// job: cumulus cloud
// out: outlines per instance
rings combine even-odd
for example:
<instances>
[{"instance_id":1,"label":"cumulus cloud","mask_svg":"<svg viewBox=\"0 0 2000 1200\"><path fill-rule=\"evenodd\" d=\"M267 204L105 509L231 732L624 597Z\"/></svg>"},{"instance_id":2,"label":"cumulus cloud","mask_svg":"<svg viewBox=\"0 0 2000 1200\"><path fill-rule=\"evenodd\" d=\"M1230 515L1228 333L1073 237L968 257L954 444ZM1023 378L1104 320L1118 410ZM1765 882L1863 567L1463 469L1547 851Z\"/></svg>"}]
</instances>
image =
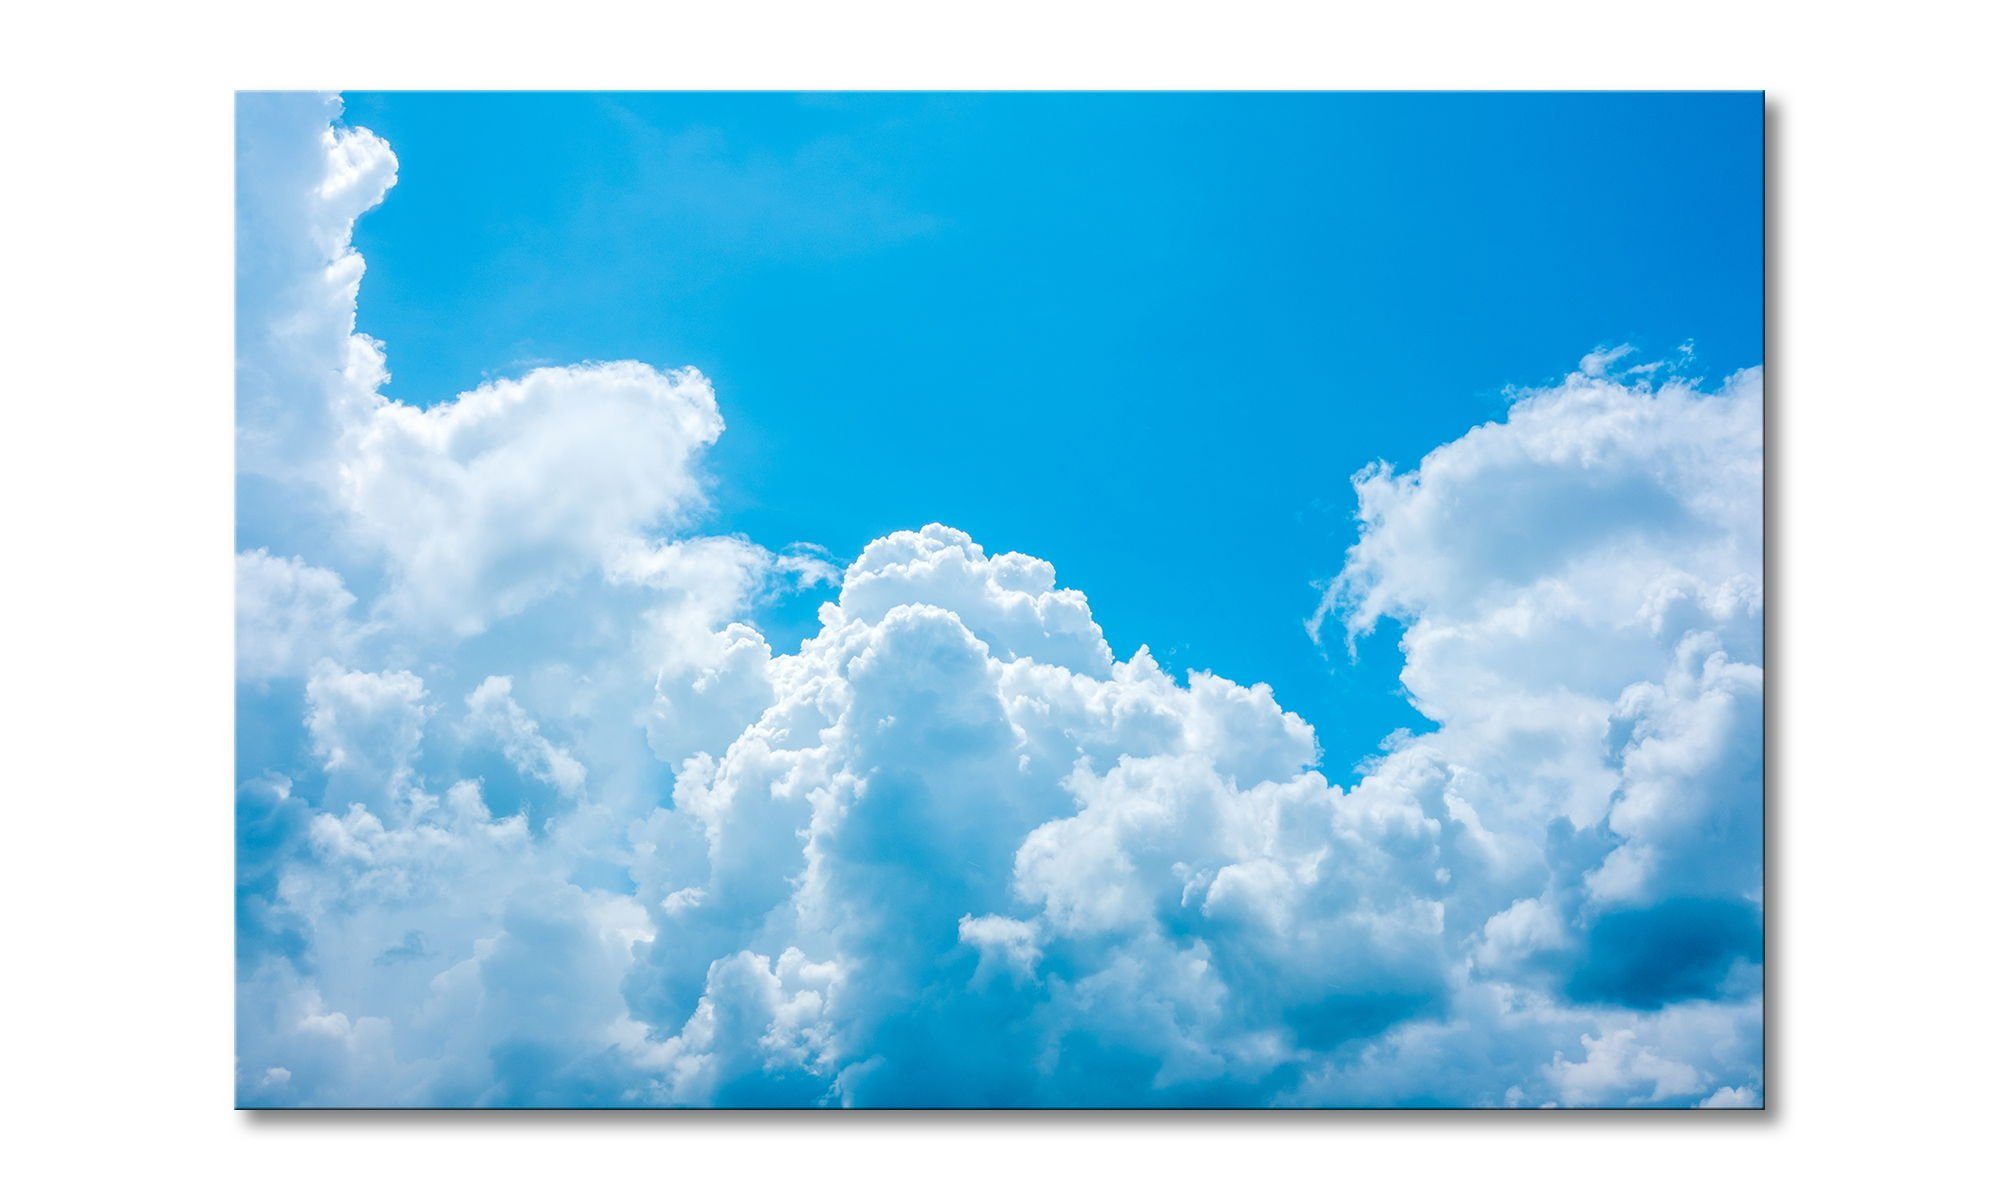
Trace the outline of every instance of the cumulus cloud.
<instances>
[{"instance_id":1,"label":"cumulus cloud","mask_svg":"<svg viewBox=\"0 0 2000 1200\"><path fill-rule=\"evenodd\" d=\"M472 635L498 618L513 615L587 569L600 569L638 534L668 528L701 502L694 460L723 430L710 384L697 371L659 371L643 364L625 362L537 370L521 379L491 383L428 410L385 401L347 431L339 470L352 530L385 553L393 581L381 607L391 620Z\"/></svg>"},{"instance_id":2,"label":"cumulus cloud","mask_svg":"<svg viewBox=\"0 0 2000 1200\"><path fill-rule=\"evenodd\" d=\"M696 761L677 783L674 809L653 819L657 842L681 845L677 869L640 879L640 893L662 924L630 989L646 1019L670 1025L699 1011L704 977L684 952L689 945L740 945L842 964L856 984L829 997L823 1015L850 1061L820 1078L819 1100L859 1103L1059 1102L1064 1098L1243 1101L1317 1053L1370 1034L1433 1003L1448 969L1435 897L1404 885L1390 858L1428 855L1433 832L1417 807L1356 806L1314 770L1311 732L1263 690L1204 675L1179 686L1143 654L1115 663L1079 594L1057 590L1048 564L1016 554L991 556L959 531L935 526L875 542L848 571L838 603L823 607L820 633L767 668L773 701L718 759ZM1135 1009L1126 993L1137 986L1153 997Z\"/></svg>"},{"instance_id":3,"label":"cumulus cloud","mask_svg":"<svg viewBox=\"0 0 2000 1200\"><path fill-rule=\"evenodd\" d=\"M1697 1107L1706 1108L1754 1108L1762 1105L1756 1088L1742 1087L1722 1087L1702 1101Z\"/></svg>"},{"instance_id":4,"label":"cumulus cloud","mask_svg":"<svg viewBox=\"0 0 2000 1200\"><path fill-rule=\"evenodd\" d=\"M302 675L322 659L345 657L360 634L350 615L356 600L333 571L308 565L298 557L280 558L260 548L236 556L236 647L238 679L257 682Z\"/></svg>"},{"instance_id":5,"label":"cumulus cloud","mask_svg":"<svg viewBox=\"0 0 2000 1200\"><path fill-rule=\"evenodd\" d=\"M501 748L508 762L523 774L544 783L572 802L582 797L588 771L569 752L542 735L538 724L512 696L513 681L505 676L487 678L467 699L467 728L476 737L490 739Z\"/></svg>"},{"instance_id":6,"label":"cumulus cloud","mask_svg":"<svg viewBox=\"0 0 2000 1200\"><path fill-rule=\"evenodd\" d=\"M387 398L386 348L355 330L355 300L365 265L351 243L353 223L395 183L396 158L380 137L339 123L337 98L247 94L239 110L239 453L246 521L346 563L337 571L270 544L246 548L238 563L240 675L271 698L246 700L246 781L239 793L239 941L243 949L242 1094L257 1102L523 1103L528 1095L574 1099L609 1079L623 957L650 929L613 881L634 852L618 838L621 806L652 805L645 768L605 748L630 743L652 688L728 676L728 640L755 632L734 620L778 588L825 583L829 569L808 547L774 554L740 539L671 539L705 504L697 458L723 429L710 387L698 372L624 363L582 364L496 382L427 409ZM526 677L478 670L454 646L560 593L570 600L561 618L534 617L497 645L528 653ZM510 798L511 814L494 817L464 756L485 753L564 802L551 812ZM440 707L421 675L475 680L462 719L434 729ZM529 1036L561 998L579 1017L560 1039ZM578 741L560 740L531 708L550 700ZM738 725L694 740L727 743L742 720L724 706L705 717ZM492 1015L535 989L513 1029ZM297 721L299 757L288 759L282 721Z\"/></svg>"},{"instance_id":7,"label":"cumulus cloud","mask_svg":"<svg viewBox=\"0 0 2000 1200\"><path fill-rule=\"evenodd\" d=\"M355 331L356 302L365 264L350 242L354 221L381 201L395 182L398 162L386 142L366 130L337 125L338 98L248 92L239 99L237 198L237 382L239 470L252 475L329 484L333 476L332 452L341 422L371 406L388 375L380 344Z\"/></svg>"},{"instance_id":8,"label":"cumulus cloud","mask_svg":"<svg viewBox=\"0 0 2000 1200\"><path fill-rule=\"evenodd\" d=\"M401 637L474 635L589 573L618 574L648 537L670 534L705 507L698 460L724 428L709 382L695 369L664 370L629 361L538 369L521 378L498 380L426 408L389 398L386 348L355 329L356 300L366 264L351 243L354 221L381 201L395 181L398 162L386 142L368 131L332 123L338 100L288 95L244 96L239 122L238 426L242 471L265 487L304 517L334 524L341 543L371 557L389 577L374 603L378 613Z\"/></svg>"},{"instance_id":9,"label":"cumulus cloud","mask_svg":"<svg viewBox=\"0 0 2000 1200\"><path fill-rule=\"evenodd\" d=\"M1558 1100L1569 1105L1613 1103L1655 1103L1697 1091L1701 1077L1687 1064L1665 1058L1639 1042L1633 1030L1620 1030L1595 1038L1585 1034L1581 1040L1586 1052L1580 1061L1572 1062L1560 1054L1546 1072L1556 1085Z\"/></svg>"},{"instance_id":10,"label":"cumulus cloud","mask_svg":"<svg viewBox=\"0 0 2000 1200\"><path fill-rule=\"evenodd\" d=\"M406 671L375 673L346 670L327 662L314 672L306 684L307 724L315 754L328 774L359 775L374 781L400 782L410 771L430 712L422 679Z\"/></svg>"},{"instance_id":11,"label":"cumulus cloud","mask_svg":"<svg viewBox=\"0 0 2000 1200\"><path fill-rule=\"evenodd\" d=\"M1440 729L1402 745L1392 758L1430 758L1451 770L1468 830L1476 826L1486 853L1456 872L1455 900L1491 910L1475 960L1491 970L1510 960L1553 972L1572 999L1653 1006L1693 997L1754 992L1761 944L1762 766L1761 373L1741 371L1710 391L1685 378L1607 377L1601 354L1556 384L1518 393L1507 417L1435 450L1407 475L1378 463L1355 476L1361 532L1320 611L1356 636L1387 617L1403 623L1404 686Z\"/></svg>"},{"instance_id":12,"label":"cumulus cloud","mask_svg":"<svg viewBox=\"0 0 2000 1200\"><path fill-rule=\"evenodd\" d=\"M1397 623L1409 696L1438 728L1393 741L1350 788L1322 774L1314 730L1263 683L1164 671L1144 647L1123 660L1053 564L939 524L884 535L840 567L816 551L687 532L704 505L700 456L724 431L716 396L700 374L619 362L542 370L423 409L383 397L385 353L353 328L352 222L394 182L394 154L323 101L246 99L246 182L245 472L286 479L299 521L357 564L336 570L275 544L238 557L240 675L276 697L253 720L290 728L299 752L259 724L239 791L239 1095L255 1104L1227 1104L1742 1105L1761 1099L1761 378L1753 369L1710 387L1608 349L1402 472L1379 463L1356 475L1358 535L1315 620L1350 637ZM754 615L777 592L838 582L810 637L775 647Z\"/></svg>"},{"instance_id":13,"label":"cumulus cloud","mask_svg":"<svg viewBox=\"0 0 2000 1200\"><path fill-rule=\"evenodd\" d=\"M812 546L778 554L740 537L699 537L670 542L632 541L613 555L608 572L615 581L641 585L656 595L642 619L641 656L653 669L653 701L644 718L648 741L661 762L677 765L694 753L719 753L772 699L767 671L772 651L759 630L735 617L781 591L832 582L838 574Z\"/></svg>"}]
</instances>

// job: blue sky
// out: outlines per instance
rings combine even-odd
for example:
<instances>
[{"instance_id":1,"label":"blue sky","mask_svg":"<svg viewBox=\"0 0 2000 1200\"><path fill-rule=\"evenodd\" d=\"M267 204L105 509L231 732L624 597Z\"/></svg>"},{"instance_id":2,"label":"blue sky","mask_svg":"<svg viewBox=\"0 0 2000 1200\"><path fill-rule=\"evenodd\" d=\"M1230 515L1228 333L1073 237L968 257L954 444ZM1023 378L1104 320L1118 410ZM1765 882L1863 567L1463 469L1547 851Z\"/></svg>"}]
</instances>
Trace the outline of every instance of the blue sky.
<instances>
[{"instance_id":1,"label":"blue sky","mask_svg":"<svg viewBox=\"0 0 2000 1200\"><path fill-rule=\"evenodd\" d=\"M1759 1106L1763 1101L1763 468L1761 98L1755 95L244 95L237 110L237 1098L247 1106Z\"/></svg>"},{"instance_id":2,"label":"blue sky","mask_svg":"<svg viewBox=\"0 0 2000 1200\"><path fill-rule=\"evenodd\" d=\"M535 365L624 358L701 367L721 396L730 430L713 451L714 529L740 531L767 545L812 541L843 562L875 536L937 520L1058 564L1062 583L1084 590L1119 655L1147 643L1165 664L1272 683L1283 703L1313 722L1337 779L1396 727L1429 727L1400 697L1394 628L1322 655L1303 629L1354 530L1350 474L1378 458L1409 468L1429 449L1507 411L1506 389L1555 379L1591 346L1630 343L1659 356L1690 340L1716 374L1762 362L1762 103L1760 95L771 95L347 93L347 120L385 136L403 161L393 201L361 221L354 236L369 265L359 324L390 347L391 397L422 407ZM810 595L767 617L793 640L811 629Z\"/></svg>"}]
</instances>

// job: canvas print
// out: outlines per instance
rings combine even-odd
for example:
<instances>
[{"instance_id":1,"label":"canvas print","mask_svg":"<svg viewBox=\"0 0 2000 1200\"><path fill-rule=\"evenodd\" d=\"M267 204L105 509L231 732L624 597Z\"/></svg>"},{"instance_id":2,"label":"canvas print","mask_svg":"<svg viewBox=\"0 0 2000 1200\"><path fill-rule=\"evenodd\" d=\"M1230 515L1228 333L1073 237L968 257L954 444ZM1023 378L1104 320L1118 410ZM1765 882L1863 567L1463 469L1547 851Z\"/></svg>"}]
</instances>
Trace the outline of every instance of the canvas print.
<instances>
[{"instance_id":1,"label":"canvas print","mask_svg":"<svg viewBox=\"0 0 2000 1200\"><path fill-rule=\"evenodd\" d=\"M246 1108L1759 1108L1764 1097L1764 101L1759 94L638 94L246 93L236 98L236 1103Z\"/></svg>"}]
</instances>

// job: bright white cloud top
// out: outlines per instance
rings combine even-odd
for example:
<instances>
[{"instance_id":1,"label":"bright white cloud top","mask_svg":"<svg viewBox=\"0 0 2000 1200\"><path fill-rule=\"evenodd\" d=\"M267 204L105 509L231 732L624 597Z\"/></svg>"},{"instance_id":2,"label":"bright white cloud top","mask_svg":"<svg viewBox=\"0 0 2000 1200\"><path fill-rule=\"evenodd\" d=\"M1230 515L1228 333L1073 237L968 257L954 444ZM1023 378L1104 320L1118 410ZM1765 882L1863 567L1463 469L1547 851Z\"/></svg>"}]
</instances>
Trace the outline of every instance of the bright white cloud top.
<instances>
[{"instance_id":1,"label":"bright white cloud top","mask_svg":"<svg viewBox=\"0 0 2000 1200\"><path fill-rule=\"evenodd\" d=\"M1756 1105L1762 1093L1762 391L1754 369L1712 387L1607 350L1401 473L1379 464L1355 476L1361 530L1313 620L1331 645L1389 619L1403 625L1404 685L1435 731L1392 738L1351 789L1320 773L1314 730L1265 685L1165 672L1144 649L1122 661L1054 565L937 524L880 537L850 563L687 532L708 503L702 455L724 435L727 403L698 371L622 362L539 369L423 410L386 398L387 354L354 325L363 265L350 233L395 182L396 156L327 99L254 96L241 107L240 495L271 539L239 554L239 1098L247 1105ZM758 603L776 591L837 584L813 634L787 652L758 629Z\"/></svg>"}]
</instances>

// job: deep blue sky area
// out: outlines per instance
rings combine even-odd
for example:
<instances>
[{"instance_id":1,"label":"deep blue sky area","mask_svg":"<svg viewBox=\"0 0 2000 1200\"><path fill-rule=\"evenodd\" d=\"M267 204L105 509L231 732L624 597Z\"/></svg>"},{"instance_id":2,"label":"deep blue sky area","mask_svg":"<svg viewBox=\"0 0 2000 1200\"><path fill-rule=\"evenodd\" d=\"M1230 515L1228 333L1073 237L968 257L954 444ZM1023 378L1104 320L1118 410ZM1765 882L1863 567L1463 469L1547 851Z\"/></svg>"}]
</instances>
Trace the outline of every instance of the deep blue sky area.
<instances>
[{"instance_id":1,"label":"deep blue sky area","mask_svg":"<svg viewBox=\"0 0 2000 1200\"><path fill-rule=\"evenodd\" d=\"M1273 684L1280 702L1314 722L1336 782L1392 728L1424 724L1397 694L1395 631L1370 639L1352 664L1334 634L1322 653L1303 627L1353 535L1352 472L1378 457L1411 468L1426 450L1506 411L1506 388L1556 379L1593 347L1628 342L1659 358L1691 339L1709 376L1762 362L1762 97L1758 95L485 95L348 93L346 120L386 136L400 157L399 184L355 233L368 262L358 324L387 344L394 397L423 406L536 365L620 358L698 367L712 378L729 428L710 460L717 504L706 529L741 532L769 546L813 541L844 562L873 536L935 520L963 527L991 551L1019 550L1052 560L1061 583L1083 589L1120 656L1148 643L1165 665ZM771 622L780 650L808 631L813 596Z\"/></svg>"}]
</instances>

